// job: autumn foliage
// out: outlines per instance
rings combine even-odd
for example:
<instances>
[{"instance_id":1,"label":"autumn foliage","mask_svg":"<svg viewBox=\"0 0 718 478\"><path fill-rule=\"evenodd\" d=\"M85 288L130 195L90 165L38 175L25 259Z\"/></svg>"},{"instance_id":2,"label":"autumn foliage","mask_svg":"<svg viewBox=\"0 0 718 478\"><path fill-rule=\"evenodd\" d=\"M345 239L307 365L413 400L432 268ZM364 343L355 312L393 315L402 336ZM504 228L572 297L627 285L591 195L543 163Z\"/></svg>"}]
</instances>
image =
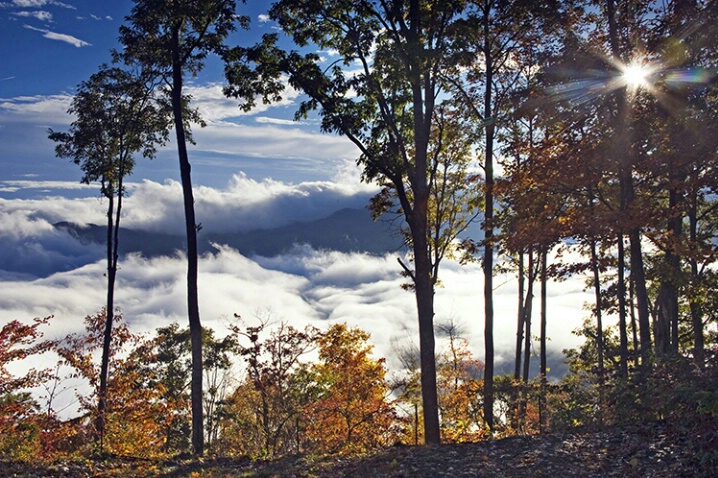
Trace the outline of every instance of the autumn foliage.
<instances>
[{"instance_id":1,"label":"autumn foliage","mask_svg":"<svg viewBox=\"0 0 718 478\"><path fill-rule=\"evenodd\" d=\"M175 324L157 329L153 337L133 334L120 313L115 314L104 435L97 434L99 371L98 354L102 346L105 310L84 319L84 330L53 341L42 341L42 329L52 318L37 319L30 325L12 321L0 330L0 455L22 460L53 459L65 456L103 453L118 456L155 458L190 452L190 411L189 384L191 379L189 331ZM372 358L368 333L338 323L324 332L312 327L301 331L284 323L272 325L261 319L259 325L231 324L223 338L217 338L212 330L205 330L206 434L208 447L213 453L234 456L275 457L298 452L325 453L352 453L386 446L402 439L402 421L391 398L383 359ZM54 357L55 367L44 370L29 369L21 375L10 372L9 364L31 362L39 353ZM76 409L69 417L53 408L68 400ZM315 361L304 360L311 353L319 358Z\"/></svg>"}]
</instances>

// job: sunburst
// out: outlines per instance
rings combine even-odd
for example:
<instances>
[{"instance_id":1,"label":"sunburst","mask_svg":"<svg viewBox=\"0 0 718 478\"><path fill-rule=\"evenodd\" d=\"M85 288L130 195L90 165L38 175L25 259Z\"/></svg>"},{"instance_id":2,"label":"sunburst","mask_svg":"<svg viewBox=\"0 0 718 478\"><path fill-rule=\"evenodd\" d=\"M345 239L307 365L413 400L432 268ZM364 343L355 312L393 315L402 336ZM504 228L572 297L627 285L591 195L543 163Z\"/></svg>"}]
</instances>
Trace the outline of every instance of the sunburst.
<instances>
[{"instance_id":1,"label":"sunburst","mask_svg":"<svg viewBox=\"0 0 718 478\"><path fill-rule=\"evenodd\" d=\"M650 86L650 77L653 72L651 66L647 65L640 61L635 61L631 63L618 68L621 70L621 78L627 88L631 90L636 90L640 88L645 88Z\"/></svg>"}]
</instances>

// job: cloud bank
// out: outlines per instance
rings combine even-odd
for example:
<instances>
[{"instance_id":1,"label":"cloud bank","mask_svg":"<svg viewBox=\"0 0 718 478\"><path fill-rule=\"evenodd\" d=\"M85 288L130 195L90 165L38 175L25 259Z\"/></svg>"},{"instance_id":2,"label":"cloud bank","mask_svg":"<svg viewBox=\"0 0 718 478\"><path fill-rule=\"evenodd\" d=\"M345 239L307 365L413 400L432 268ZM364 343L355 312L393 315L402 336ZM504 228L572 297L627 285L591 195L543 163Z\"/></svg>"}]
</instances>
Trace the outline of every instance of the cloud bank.
<instances>
[{"instance_id":1,"label":"cloud bank","mask_svg":"<svg viewBox=\"0 0 718 478\"><path fill-rule=\"evenodd\" d=\"M297 325L347 322L370 331L379 354L390 357L392 340L416 336L414 296L400 288L405 281L396 262L398 252L379 257L362 254L319 251L300 245L277 257L246 257L230 248L217 243L215 251L200 260L200 290L202 315L206 324L220 326L224 319L238 313L248 318L257 310L271 309L273 315ZM0 200L0 322L55 314L57 333L77 330L84 316L98 312L104 301L104 253L102 245L84 243L51 225L60 221L103 224L106 203L96 198L67 198L57 196L33 200ZM343 207L363 207L372 191L367 185L324 182L289 184L271 180L255 181L239 174L223 189L200 187L196 191L198 217L203 223L203 230L247 230L276 227L296 221L322 218ZM147 331L174 321L185 323L185 262L181 255L148 259L136 255L123 258L118 275L117 302L132 325ZM465 324L476 352L483 356L482 273L478 264L464 266L445 260L441 270L441 284L436 297L437 321L452 318ZM172 181L162 184L146 181L132 184L125 205L124 227L148 231L181 233L183 225L180 185ZM560 349L577 343L570 333L582 320L581 305L586 298L580 278L551 286L550 299L552 348ZM497 346L500 361L511 356L514 339L516 291L510 276L497 278L496 302Z\"/></svg>"}]
</instances>

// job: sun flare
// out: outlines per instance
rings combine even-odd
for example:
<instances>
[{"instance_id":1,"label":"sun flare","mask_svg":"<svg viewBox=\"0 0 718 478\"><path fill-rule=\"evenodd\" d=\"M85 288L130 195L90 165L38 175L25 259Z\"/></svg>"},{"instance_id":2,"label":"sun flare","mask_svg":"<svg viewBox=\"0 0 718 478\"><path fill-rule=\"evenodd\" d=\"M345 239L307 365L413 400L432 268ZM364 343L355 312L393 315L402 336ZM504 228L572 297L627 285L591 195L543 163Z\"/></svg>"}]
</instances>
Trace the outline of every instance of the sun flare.
<instances>
[{"instance_id":1,"label":"sun flare","mask_svg":"<svg viewBox=\"0 0 718 478\"><path fill-rule=\"evenodd\" d=\"M648 78L651 73L650 69L640 63L632 63L622 68L622 79L629 88L635 89L648 86Z\"/></svg>"}]
</instances>

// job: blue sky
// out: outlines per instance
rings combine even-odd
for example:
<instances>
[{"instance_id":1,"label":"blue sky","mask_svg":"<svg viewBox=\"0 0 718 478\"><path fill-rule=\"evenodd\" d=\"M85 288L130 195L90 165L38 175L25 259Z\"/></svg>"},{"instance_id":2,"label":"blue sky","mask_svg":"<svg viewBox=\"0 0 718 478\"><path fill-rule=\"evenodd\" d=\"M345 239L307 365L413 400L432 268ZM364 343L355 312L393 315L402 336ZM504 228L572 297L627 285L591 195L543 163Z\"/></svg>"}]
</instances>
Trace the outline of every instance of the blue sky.
<instances>
[{"instance_id":1,"label":"blue sky","mask_svg":"<svg viewBox=\"0 0 718 478\"><path fill-rule=\"evenodd\" d=\"M89 77L104 62L110 62L110 50L117 47L118 29L132 8L133 2L127 0L99 1L10 0L0 2L0 56L3 60L0 70L0 198L34 197L47 192L48 181L72 181L80 178L80 169L63 159L55 158L52 144L47 138L47 129L65 130L73 119L65 113L78 84ZM243 173L254 179L272 178L292 182L331 179L351 165L356 153L354 147L342 138L319 134L313 121L298 123L291 121L298 95L290 92L285 102L268 107L263 106L248 114L241 114L234 101L224 98L221 92L223 81L222 64L211 57L205 69L195 78L187 78L187 88L208 124L208 128L195 128L197 146L192 149L193 178L196 184L218 187L225 186L233 175ZM140 160L132 180L152 180L179 179L173 145L168 145L153 162ZM233 33L229 43L252 43L274 27L266 19L267 1L250 1L239 10L252 18L252 30ZM64 194L80 194L81 189L66 189ZM41 181L44 188L39 191L30 181Z\"/></svg>"}]
</instances>

